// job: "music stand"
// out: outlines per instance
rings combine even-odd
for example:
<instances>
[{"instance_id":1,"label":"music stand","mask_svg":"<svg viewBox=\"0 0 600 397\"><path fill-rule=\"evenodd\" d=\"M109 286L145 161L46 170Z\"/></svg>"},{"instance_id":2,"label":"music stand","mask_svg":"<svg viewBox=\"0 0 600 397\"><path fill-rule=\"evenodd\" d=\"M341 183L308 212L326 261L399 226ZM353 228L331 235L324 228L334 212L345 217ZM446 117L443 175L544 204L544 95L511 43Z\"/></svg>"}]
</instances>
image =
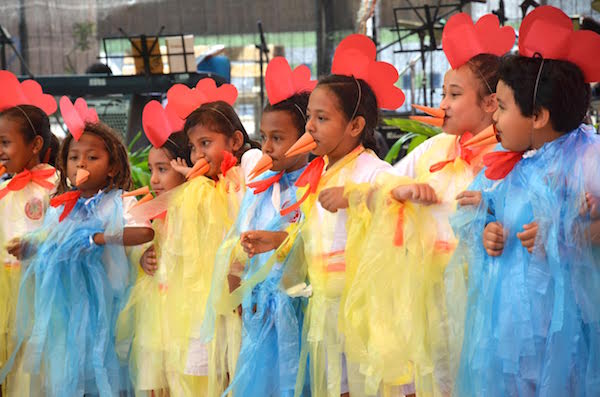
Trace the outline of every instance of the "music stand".
<instances>
[{"instance_id":1,"label":"music stand","mask_svg":"<svg viewBox=\"0 0 600 397\"><path fill-rule=\"evenodd\" d=\"M393 52L398 53L408 53L419 52L421 55L421 64L424 75L422 83L424 104L427 106L427 80L425 77L427 66L426 53L442 50L436 37L436 32L441 32L445 23L446 18L457 12L462 12L463 7L472 2L486 3L486 0L461 0L457 3L441 4L441 0L437 0L435 5L431 5L416 6L410 0L406 0L409 6L397 7L393 8L396 27L391 30L397 32L398 39L378 49L378 53L395 44L400 44L400 49ZM403 42L407 39L415 36L419 37L420 49L410 49L404 48ZM401 14L411 10L418 19L418 21L407 21L400 18ZM433 102L433 88L431 84L433 72L431 64L430 67L430 98L429 102Z\"/></svg>"},{"instance_id":2,"label":"music stand","mask_svg":"<svg viewBox=\"0 0 600 397\"><path fill-rule=\"evenodd\" d=\"M20 61L22 66L25 70L27 74L30 78L34 77L24 59L20 53L15 47L11 36L7 30L0 24L0 62L2 69L7 69L6 49L6 45L10 46L13 51Z\"/></svg>"}]
</instances>

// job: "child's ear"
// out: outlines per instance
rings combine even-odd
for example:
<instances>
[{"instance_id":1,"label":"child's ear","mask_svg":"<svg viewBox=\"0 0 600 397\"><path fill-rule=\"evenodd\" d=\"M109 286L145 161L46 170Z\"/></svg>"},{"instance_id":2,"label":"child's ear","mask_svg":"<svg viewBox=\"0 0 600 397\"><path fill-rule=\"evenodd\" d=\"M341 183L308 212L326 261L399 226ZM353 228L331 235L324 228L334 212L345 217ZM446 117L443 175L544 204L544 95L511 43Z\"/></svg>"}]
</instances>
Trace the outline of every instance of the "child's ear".
<instances>
[{"instance_id":1,"label":"child's ear","mask_svg":"<svg viewBox=\"0 0 600 397\"><path fill-rule=\"evenodd\" d=\"M32 150L34 154L39 154L41 151L43 147L44 141L42 137L38 135L34 138L33 143L33 145Z\"/></svg>"},{"instance_id":2,"label":"child's ear","mask_svg":"<svg viewBox=\"0 0 600 397\"><path fill-rule=\"evenodd\" d=\"M495 93L487 95L483 99L483 109L486 113L490 113L492 114L496 111L498 107L498 103L496 95L496 93Z\"/></svg>"},{"instance_id":3,"label":"child's ear","mask_svg":"<svg viewBox=\"0 0 600 397\"><path fill-rule=\"evenodd\" d=\"M244 137L243 133L239 130L236 130L233 135L231 139L232 139L232 150L234 153L238 151L244 144Z\"/></svg>"},{"instance_id":4,"label":"child's ear","mask_svg":"<svg viewBox=\"0 0 600 397\"><path fill-rule=\"evenodd\" d=\"M108 171L107 176L111 178L112 178L116 175L117 171L116 166L111 166Z\"/></svg>"},{"instance_id":5,"label":"child's ear","mask_svg":"<svg viewBox=\"0 0 600 397\"><path fill-rule=\"evenodd\" d=\"M366 122L365 118L362 116L357 116L351 121L350 126L350 134L352 137L356 137L360 136L360 135L364 129Z\"/></svg>"},{"instance_id":6,"label":"child's ear","mask_svg":"<svg viewBox=\"0 0 600 397\"><path fill-rule=\"evenodd\" d=\"M549 125L550 123L550 113L548 109L544 107L541 107L541 108L538 112L533 114L533 128L536 129L540 129L545 127Z\"/></svg>"}]
</instances>

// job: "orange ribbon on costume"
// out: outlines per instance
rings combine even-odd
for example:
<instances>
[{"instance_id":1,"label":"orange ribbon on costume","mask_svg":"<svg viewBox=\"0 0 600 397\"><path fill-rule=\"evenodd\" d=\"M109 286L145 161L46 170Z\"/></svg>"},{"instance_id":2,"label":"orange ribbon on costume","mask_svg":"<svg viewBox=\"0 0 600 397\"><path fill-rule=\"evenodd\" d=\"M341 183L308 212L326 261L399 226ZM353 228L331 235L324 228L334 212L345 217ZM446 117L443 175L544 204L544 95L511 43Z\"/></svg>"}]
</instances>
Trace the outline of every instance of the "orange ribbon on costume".
<instances>
[{"instance_id":1,"label":"orange ribbon on costume","mask_svg":"<svg viewBox=\"0 0 600 397\"><path fill-rule=\"evenodd\" d=\"M30 171L26 169L12 178L8 183L6 187L0 190L0 199L6 196L10 191L18 191L23 189L29 182L33 182L46 189L50 190L54 188L54 184L46 180L55 174L55 168L49 168L47 169Z\"/></svg>"},{"instance_id":2,"label":"orange ribbon on costume","mask_svg":"<svg viewBox=\"0 0 600 397\"><path fill-rule=\"evenodd\" d=\"M485 175L488 179L495 180L503 179L507 175L509 174L516 164L516 163L520 161L523 155L523 152L502 151L487 153L483 158L483 162L486 167Z\"/></svg>"},{"instance_id":3,"label":"orange ribbon on costume","mask_svg":"<svg viewBox=\"0 0 600 397\"><path fill-rule=\"evenodd\" d=\"M399 247L403 245L404 243L404 205L403 205L399 208L394 239L394 245Z\"/></svg>"},{"instance_id":4,"label":"orange ribbon on costume","mask_svg":"<svg viewBox=\"0 0 600 397\"><path fill-rule=\"evenodd\" d=\"M284 216L298 209L303 202L307 199L309 195L316 192L325 166L325 161L323 157L317 157L312 161L302 173L295 184L298 187L308 187L302 198L290 206L281 210L280 215Z\"/></svg>"},{"instance_id":5,"label":"orange ribbon on costume","mask_svg":"<svg viewBox=\"0 0 600 397\"><path fill-rule=\"evenodd\" d=\"M227 172L236 165L238 160L237 159L234 155L227 151L223 151L223 158L220 166L221 172L225 177L227 173Z\"/></svg>"},{"instance_id":6,"label":"orange ribbon on costume","mask_svg":"<svg viewBox=\"0 0 600 397\"><path fill-rule=\"evenodd\" d=\"M459 141L458 156L451 157L450 159L433 164L430 168L429 171L433 173L441 170L447 165L454 162L456 159L458 157L465 161L468 165L483 149L483 147L477 148L473 148L468 145L465 145L465 142L469 141L473 136L473 134L469 132L465 132L460 138Z\"/></svg>"},{"instance_id":7,"label":"orange ribbon on costume","mask_svg":"<svg viewBox=\"0 0 600 397\"><path fill-rule=\"evenodd\" d=\"M50 200L50 205L53 207L58 207L64 204L64 208L62 213L59 218L59 222L62 222L70 213L72 211L81 195L81 192L78 190L73 190L55 197Z\"/></svg>"},{"instance_id":8,"label":"orange ribbon on costume","mask_svg":"<svg viewBox=\"0 0 600 397\"><path fill-rule=\"evenodd\" d=\"M282 177L285 171L281 171L281 172L268 178L247 184L247 187L254 189L254 195L259 194L265 191L270 188L273 184L277 183Z\"/></svg>"}]
</instances>

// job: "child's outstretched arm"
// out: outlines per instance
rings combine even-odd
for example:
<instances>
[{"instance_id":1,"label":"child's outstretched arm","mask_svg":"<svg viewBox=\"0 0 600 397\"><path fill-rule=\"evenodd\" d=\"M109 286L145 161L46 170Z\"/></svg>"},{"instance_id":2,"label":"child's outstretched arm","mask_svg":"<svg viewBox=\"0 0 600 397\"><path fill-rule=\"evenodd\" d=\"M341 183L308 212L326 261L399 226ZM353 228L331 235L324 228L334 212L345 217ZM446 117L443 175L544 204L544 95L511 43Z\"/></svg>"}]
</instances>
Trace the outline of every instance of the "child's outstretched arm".
<instances>
[{"instance_id":1,"label":"child's outstretched arm","mask_svg":"<svg viewBox=\"0 0 600 397\"><path fill-rule=\"evenodd\" d=\"M482 200L482 195L480 191L464 191L459 194L455 197L459 206L479 206Z\"/></svg>"},{"instance_id":2,"label":"child's outstretched arm","mask_svg":"<svg viewBox=\"0 0 600 397\"><path fill-rule=\"evenodd\" d=\"M18 237L17 237L10 240L5 246L7 252L15 257L20 260L23 259L25 251L27 250L26 241Z\"/></svg>"},{"instance_id":3,"label":"child's outstretched arm","mask_svg":"<svg viewBox=\"0 0 600 397\"><path fill-rule=\"evenodd\" d=\"M240 240L243 248L250 258L255 255L273 250L279 247L287 237L288 233L285 231L264 231L260 230L258 231L249 231L242 233Z\"/></svg>"},{"instance_id":4,"label":"child's outstretched arm","mask_svg":"<svg viewBox=\"0 0 600 397\"><path fill-rule=\"evenodd\" d=\"M439 199L438 199L434 189L428 184L410 184L406 185L402 185L397 187L392 190L392 195L396 200L401 202L410 201L421 204L426 205L436 204L439 203Z\"/></svg>"},{"instance_id":5,"label":"child's outstretched arm","mask_svg":"<svg viewBox=\"0 0 600 397\"><path fill-rule=\"evenodd\" d=\"M125 227L123 230L122 240L118 242L124 246L130 246L139 245L151 241L154 237L154 230L149 227ZM111 242L111 236L107 236L103 233L96 233L93 237L94 242L99 245L103 245Z\"/></svg>"}]
</instances>

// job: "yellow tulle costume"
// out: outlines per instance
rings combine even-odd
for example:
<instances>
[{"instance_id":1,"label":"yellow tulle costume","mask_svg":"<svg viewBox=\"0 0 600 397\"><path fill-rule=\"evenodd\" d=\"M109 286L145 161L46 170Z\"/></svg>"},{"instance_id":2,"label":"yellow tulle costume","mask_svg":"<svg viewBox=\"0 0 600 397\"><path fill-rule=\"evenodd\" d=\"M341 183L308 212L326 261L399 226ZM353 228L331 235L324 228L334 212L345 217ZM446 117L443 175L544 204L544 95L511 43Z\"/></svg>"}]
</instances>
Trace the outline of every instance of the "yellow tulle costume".
<instances>
[{"instance_id":1,"label":"yellow tulle costume","mask_svg":"<svg viewBox=\"0 0 600 397\"><path fill-rule=\"evenodd\" d=\"M43 224L43 218L50 201L50 196L54 191L58 178L52 167L46 164L41 164L30 170L33 172L40 171L52 174L45 179L49 185L43 186L32 181L28 182L22 189L6 191L6 195L0 199L0 368L3 367L14 346L13 334L18 294L22 271L20 262L6 251L5 246L11 239L22 236L35 230ZM19 369L21 365L17 358L17 363L2 386L3 395L10 396L30 395L29 377ZM0 185L0 190L5 189L11 181L7 181Z\"/></svg>"},{"instance_id":2,"label":"yellow tulle costume","mask_svg":"<svg viewBox=\"0 0 600 397\"><path fill-rule=\"evenodd\" d=\"M243 173L239 167L233 167L216 182L203 176L199 176L159 197L166 202L167 215L164 222L155 219L156 236L154 241L159 266L154 276L140 275L126 310L121 313L118 330L118 337L121 342L133 339L130 360L131 377L138 391L168 389L170 396L218 396L226 388L228 376L235 368L235 361L240 341L240 320L236 313L220 319L219 330L211 343L207 346L200 343L199 329L203 318L212 278L216 252L237 214L241 197L245 188Z\"/></svg>"},{"instance_id":3,"label":"yellow tulle costume","mask_svg":"<svg viewBox=\"0 0 600 397\"><path fill-rule=\"evenodd\" d=\"M293 256L302 254L305 258L307 279L312 289L312 295L309 300L304 319L301 359L296 387L296 396L300 395L304 386L307 358L310 375L310 388L312 397L338 397L341 393L349 391L352 396L364 395L364 382L358 368L350 363L346 366L344 338L338 327L338 317L344 289L349 253L356 242L351 238L347 223L350 224L349 214L344 209L334 213L326 211L317 201L319 193L327 188L343 186L348 183L371 183L378 173L392 169L389 165L378 159L375 154L360 146L327 169L320 178L316 192L308 197L301 207L304 219L288 229L290 237L275 254L281 257L287 256L286 262L299 263ZM282 283L287 279L298 279L304 270L291 268L287 270ZM302 197L304 192L299 189L297 197Z\"/></svg>"},{"instance_id":4,"label":"yellow tulle costume","mask_svg":"<svg viewBox=\"0 0 600 397\"><path fill-rule=\"evenodd\" d=\"M366 186L346 186L350 206L349 211L356 222L351 230L363 239L359 250L347 260L353 273L346 286L342 328L346 338L349 360L358 363L366 380L366 392L372 396L382 382L384 386L407 384L414 380L417 396L448 396L452 389L453 376L450 366L449 325L447 321L444 281L444 271L457 243L448 220L456 208L456 196L467 188L481 168L483 154L491 150L493 145L484 148L467 161L459 156L458 137L442 134L431 139L415 161L414 175L404 176L380 175L374 189ZM427 206L410 203L400 203L392 199L391 192L394 187L414 183L427 183L433 187L441 203ZM438 172L431 172L429 168L438 162L451 159Z\"/></svg>"}]
</instances>

